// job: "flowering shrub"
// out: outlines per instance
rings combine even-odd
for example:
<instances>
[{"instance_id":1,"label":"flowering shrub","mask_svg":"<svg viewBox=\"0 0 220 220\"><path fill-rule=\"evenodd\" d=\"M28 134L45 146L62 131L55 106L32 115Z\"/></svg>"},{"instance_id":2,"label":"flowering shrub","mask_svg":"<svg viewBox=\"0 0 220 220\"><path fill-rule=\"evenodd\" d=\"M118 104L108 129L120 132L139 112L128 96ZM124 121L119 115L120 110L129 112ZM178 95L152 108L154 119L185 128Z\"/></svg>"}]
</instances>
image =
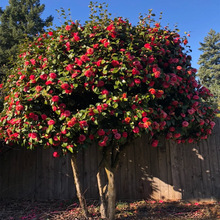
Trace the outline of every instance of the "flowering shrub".
<instances>
[{"instance_id":1,"label":"flowering shrub","mask_svg":"<svg viewBox=\"0 0 220 220\"><path fill-rule=\"evenodd\" d=\"M58 150L53 154L56 158L61 153L76 152L94 142L102 148L123 145L144 133L149 133L153 147L158 146L158 136L162 134L168 139L172 139L179 143L189 142L190 143L205 139L210 135L215 124L213 121L215 110L208 101L211 95L208 89L198 84L195 78L196 70L191 67L191 58L184 49L187 42L186 37L181 38L177 32L161 26L159 22L152 22L151 14L146 18L141 18L138 25L132 26L127 19L117 18L111 19L104 15L101 19L94 16L83 26L76 22L66 22L63 26L36 37L34 41L24 44L18 60L11 70L3 86L8 95L4 98L4 108L0 116L1 128L1 137L8 143L15 142L26 146L31 149L37 146L52 147Z\"/></svg>"}]
</instances>

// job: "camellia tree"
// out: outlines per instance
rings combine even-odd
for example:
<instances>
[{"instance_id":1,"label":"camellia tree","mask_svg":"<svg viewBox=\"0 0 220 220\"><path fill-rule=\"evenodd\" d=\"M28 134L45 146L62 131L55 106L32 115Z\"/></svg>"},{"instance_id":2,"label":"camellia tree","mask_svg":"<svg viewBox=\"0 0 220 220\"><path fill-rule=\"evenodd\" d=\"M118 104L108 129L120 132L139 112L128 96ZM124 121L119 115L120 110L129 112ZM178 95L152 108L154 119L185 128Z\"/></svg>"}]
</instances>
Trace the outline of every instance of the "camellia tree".
<instances>
[{"instance_id":1,"label":"camellia tree","mask_svg":"<svg viewBox=\"0 0 220 220\"><path fill-rule=\"evenodd\" d=\"M129 21L120 17L111 19L103 5L95 5L91 4L91 18L82 26L77 22L66 22L63 26L47 32L37 37L33 42L22 45L22 49L19 59L9 73L3 87L8 94L4 100L4 108L0 116L1 128L1 137L8 143L16 143L31 149L42 147L54 147L54 158L68 153L72 154L72 164L76 187L80 203L86 216L86 207L78 177L76 156L79 151L94 144L102 151L102 157L97 174L97 178L101 204L100 210L103 218L114 219L116 194L115 187L115 174L121 153L130 141L144 134L148 134L152 147L158 147L158 137L162 135L179 143L190 143L205 139L210 135L215 124L213 120L215 115L215 110L209 102L210 93L208 89L198 84L195 78L196 70L191 67L191 58L184 49L187 42L186 37L181 38L177 31L172 31L153 20L151 10L147 17L141 17L138 25L132 26ZM101 174L103 170L107 178Z\"/></svg>"}]
</instances>

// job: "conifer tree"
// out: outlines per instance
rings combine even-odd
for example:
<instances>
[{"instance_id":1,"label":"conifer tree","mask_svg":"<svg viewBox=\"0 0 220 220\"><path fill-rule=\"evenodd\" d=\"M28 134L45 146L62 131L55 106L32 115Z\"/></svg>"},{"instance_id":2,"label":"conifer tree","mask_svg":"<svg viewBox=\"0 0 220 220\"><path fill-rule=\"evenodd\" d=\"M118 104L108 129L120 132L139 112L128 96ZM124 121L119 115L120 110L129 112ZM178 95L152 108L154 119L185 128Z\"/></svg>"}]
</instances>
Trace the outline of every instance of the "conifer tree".
<instances>
[{"instance_id":1,"label":"conifer tree","mask_svg":"<svg viewBox=\"0 0 220 220\"><path fill-rule=\"evenodd\" d=\"M202 84L209 88L213 94L217 102L219 102L220 98L220 34L215 31L211 29L207 36L204 38L204 42L199 44L202 46L198 49L203 52L200 56L198 63L200 66L198 73L198 75Z\"/></svg>"},{"instance_id":2,"label":"conifer tree","mask_svg":"<svg viewBox=\"0 0 220 220\"><path fill-rule=\"evenodd\" d=\"M50 16L44 20L40 17L45 8L44 4L41 5L39 0L9 0L9 6L7 6L5 10L0 9L0 67L9 62L9 58L15 56L18 49L18 44L22 42L26 36L31 39L35 35L44 31L44 27L50 25L54 17Z\"/></svg>"}]
</instances>

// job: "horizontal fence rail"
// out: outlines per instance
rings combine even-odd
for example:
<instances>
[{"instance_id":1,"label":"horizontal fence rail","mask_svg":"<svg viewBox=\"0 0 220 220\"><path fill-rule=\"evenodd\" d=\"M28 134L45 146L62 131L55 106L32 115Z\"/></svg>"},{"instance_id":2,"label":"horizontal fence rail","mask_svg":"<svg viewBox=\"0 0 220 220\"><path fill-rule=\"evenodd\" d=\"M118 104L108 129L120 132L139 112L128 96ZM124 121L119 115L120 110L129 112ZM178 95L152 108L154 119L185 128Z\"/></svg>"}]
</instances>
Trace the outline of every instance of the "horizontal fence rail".
<instances>
[{"instance_id":1,"label":"horizontal fence rail","mask_svg":"<svg viewBox=\"0 0 220 220\"><path fill-rule=\"evenodd\" d=\"M176 200L183 199L188 200L192 199L216 200L220 198L220 119L217 119L213 133L209 139L201 141L199 144L182 144L178 145L173 142L163 142L161 147L154 148L149 145L147 136L138 139L129 145L124 153L124 157L120 165L116 176L117 196L119 200L144 199L149 199ZM69 156L61 158L53 158L52 153L52 149L47 150L37 149L32 151L21 149L17 149L0 154L0 199L34 199L39 200L68 199L72 199L76 197L75 189ZM81 181L86 199L98 199L98 191L96 179L96 173L101 156L97 146L91 146L86 150L81 152L78 157L78 163Z\"/></svg>"}]
</instances>

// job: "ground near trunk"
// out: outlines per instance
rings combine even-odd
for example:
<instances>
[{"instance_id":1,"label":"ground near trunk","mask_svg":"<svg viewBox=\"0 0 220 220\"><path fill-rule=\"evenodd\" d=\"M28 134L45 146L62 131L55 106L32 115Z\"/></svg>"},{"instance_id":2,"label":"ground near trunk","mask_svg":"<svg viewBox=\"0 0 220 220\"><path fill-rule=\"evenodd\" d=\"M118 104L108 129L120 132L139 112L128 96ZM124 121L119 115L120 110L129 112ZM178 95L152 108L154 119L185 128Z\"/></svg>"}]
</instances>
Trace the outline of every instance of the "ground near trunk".
<instances>
[{"instance_id":1,"label":"ground near trunk","mask_svg":"<svg viewBox=\"0 0 220 220\"><path fill-rule=\"evenodd\" d=\"M147 201L143 200L142 201L122 202L117 202L116 215L116 219L185 219L220 219L220 202L210 203L192 203L179 201L171 202L158 201L158 202L151 200ZM84 219L80 210L78 203L71 201L54 201L42 202L9 200L7 201L0 201L0 219L9 220L53 220L57 219L62 220L73 220ZM90 215L89 219L101 219L98 207L98 201L88 201L88 207Z\"/></svg>"}]
</instances>

